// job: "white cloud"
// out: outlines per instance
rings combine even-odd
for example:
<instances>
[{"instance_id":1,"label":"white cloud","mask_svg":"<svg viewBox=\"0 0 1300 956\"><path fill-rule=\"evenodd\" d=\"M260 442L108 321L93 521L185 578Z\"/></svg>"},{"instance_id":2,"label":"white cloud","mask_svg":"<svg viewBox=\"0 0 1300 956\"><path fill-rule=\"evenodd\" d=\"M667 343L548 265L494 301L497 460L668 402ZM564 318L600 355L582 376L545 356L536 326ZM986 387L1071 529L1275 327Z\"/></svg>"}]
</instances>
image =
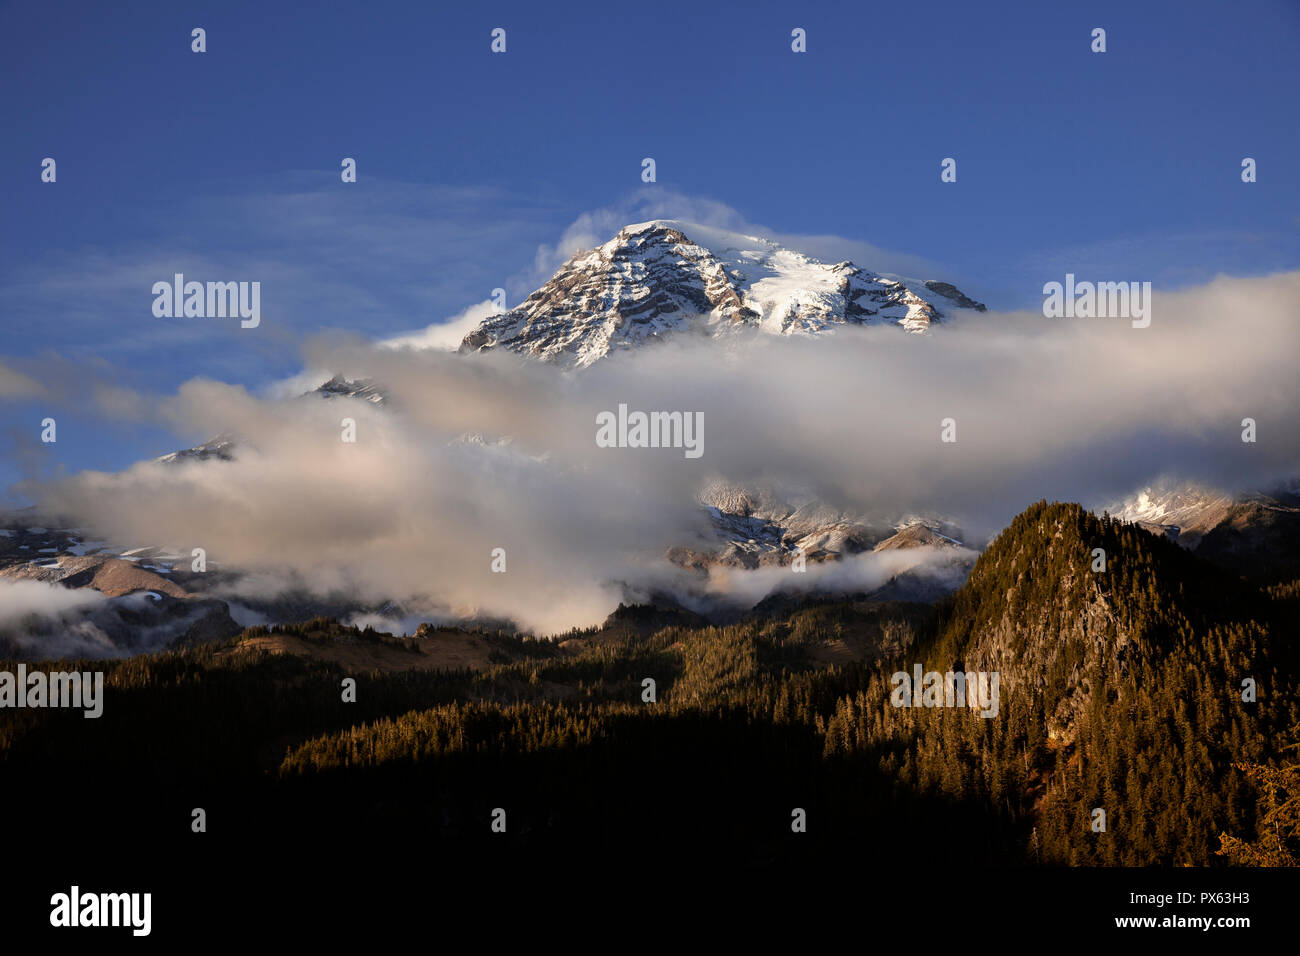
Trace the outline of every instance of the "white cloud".
<instances>
[{"instance_id":1,"label":"white cloud","mask_svg":"<svg viewBox=\"0 0 1300 956\"><path fill-rule=\"evenodd\" d=\"M823 234L782 233L751 221L736 209L724 203L703 197L687 195L665 187L639 190L612 205L583 213L566 228L557 243L539 245L532 267L514 277L512 285L527 288L529 292L547 280L574 254L605 243L627 224L659 219L669 219L772 240L783 246L832 262L849 260L862 267L879 272L930 278L954 279L927 258L891 250L863 240Z\"/></svg>"},{"instance_id":2,"label":"white cloud","mask_svg":"<svg viewBox=\"0 0 1300 956\"><path fill-rule=\"evenodd\" d=\"M328 339L309 344L306 364L380 381L394 400L383 408L352 400L274 401L213 381L193 380L159 404L185 433L233 431L245 440L235 461L165 466L145 462L118 474L87 472L27 490L49 512L79 516L102 538L145 544L161 541L199 544L222 566L251 569L269 593L289 580L348 593L361 603L427 596L450 611L512 618L544 634L597 623L634 587L700 594L719 587L756 595L768 585L763 574L706 582L666 562L666 549L699 540L702 520L695 496L711 478L797 489L834 508L888 520L906 514L950 514L978 540L1040 497L1104 504L1170 472L1218 486L1257 487L1300 471L1299 394L1294 359L1300 352L1300 272L1248 280L1222 278L1187 292L1155 294L1151 328L1134 330L1127 319L1050 320L1037 313L988 313L914 337L893 328L853 329L816 337L736 336L717 341L682 338L599 362L581 374L567 374L504 352L465 356L436 349L393 349ZM704 456L690 461L678 449L610 449L595 445L596 415L623 403L635 409L704 413ZM340 442L342 409L357 422L357 444ZM1239 441L1244 416L1260 423L1257 444ZM958 442L940 442L940 421L956 418ZM491 573L491 552L506 548L508 573ZM823 574L875 573L870 562Z\"/></svg>"},{"instance_id":3,"label":"white cloud","mask_svg":"<svg viewBox=\"0 0 1300 956\"><path fill-rule=\"evenodd\" d=\"M34 580L10 580L0 578L0 628L14 625L29 617L55 618L101 604L107 599L100 592L86 589L70 589L62 586Z\"/></svg>"},{"instance_id":4,"label":"white cloud","mask_svg":"<svg viewBox=\"0 0 1300 956\"><path fill-rule=\"evenodd\" d=\"M382 348L398 349L402 348L456 350L466 335L475 328L487 317L499 311L490 299L472 305L443 322L432 324L421 330L382 340L377 344Z\"/></svg>"}]
</instances>

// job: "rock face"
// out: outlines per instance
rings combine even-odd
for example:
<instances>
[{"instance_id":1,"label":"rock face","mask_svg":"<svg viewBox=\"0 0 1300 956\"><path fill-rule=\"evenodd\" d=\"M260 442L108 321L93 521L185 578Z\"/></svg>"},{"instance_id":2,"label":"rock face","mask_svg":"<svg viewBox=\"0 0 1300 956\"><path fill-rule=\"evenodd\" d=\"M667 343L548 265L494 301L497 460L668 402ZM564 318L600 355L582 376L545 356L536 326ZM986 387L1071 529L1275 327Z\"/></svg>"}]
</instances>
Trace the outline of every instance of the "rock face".
<instances>
[{"instance_id":1,"label":"rock face","mask_svg":"<svg viewBox=\"0 0 1300 956\"><path fill-rule=\"evenodd\" d=\"M847 262L828 264L762 239L663 219L628 226L600 247L575 255L543 286L517 307L486 319L462 340L462 353L502 348L566 367L585 367L611 354L669 335L691 331L714 336L750 329L772 334L814 334L845 325L896 325L911 332L922 332L944 317L937 304L984 310L948 283L917 283L915 288Z\"/></svg>"},{"instance_id":2,"label":"rock face","mask_svg":"<svg viewBox=\"0 0 1300 956\"><path fill-rule=\"evenodd\" d=\"M927 289L950 300L963 308L968 308L980 312L986 312L985 305L968 297L950 283L933 280L927 280L924 284Z\"/></svg>"},{"instance_id":3,"label":"rock face","mask_svg":"<svg viewBox=\"0 0 1300 956\"><path fill-rule=\"evenodd\" d=\"M381 406L387 403L387 395L375 383L368 379L349 380L340 375L336 375L311 393L325 398L340 397L353 397Z\"/></svg>"}]
</instances>

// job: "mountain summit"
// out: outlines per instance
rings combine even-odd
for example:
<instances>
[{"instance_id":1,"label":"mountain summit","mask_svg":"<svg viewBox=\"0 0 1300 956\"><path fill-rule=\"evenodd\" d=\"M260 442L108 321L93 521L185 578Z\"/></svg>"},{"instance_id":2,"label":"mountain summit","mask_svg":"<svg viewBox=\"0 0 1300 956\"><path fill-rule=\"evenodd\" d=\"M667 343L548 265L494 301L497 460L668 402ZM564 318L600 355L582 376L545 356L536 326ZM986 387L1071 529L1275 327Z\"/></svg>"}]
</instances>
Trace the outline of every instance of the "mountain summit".
<instances>
[{"instance_id":1,"label":"mountain summit","mask_svg":"<svg viewBox=\"0 0 1300 956\"><path fill-rule=\"evenodd\" d=\"M985 310L947 282L914 283L875 274L847 261L831 265L764 239L668 220L657 220L627 226L602 246L575 255L544 285L515 308L487 318L462 341L461 352L503 348L568 367L585 367L610 354L674 332L696 329L715 336L747 328L773 334L815 334L841 325L898 325L910 332L923 332L945 316L939 307Z\"/></svg>"}]
</instances>

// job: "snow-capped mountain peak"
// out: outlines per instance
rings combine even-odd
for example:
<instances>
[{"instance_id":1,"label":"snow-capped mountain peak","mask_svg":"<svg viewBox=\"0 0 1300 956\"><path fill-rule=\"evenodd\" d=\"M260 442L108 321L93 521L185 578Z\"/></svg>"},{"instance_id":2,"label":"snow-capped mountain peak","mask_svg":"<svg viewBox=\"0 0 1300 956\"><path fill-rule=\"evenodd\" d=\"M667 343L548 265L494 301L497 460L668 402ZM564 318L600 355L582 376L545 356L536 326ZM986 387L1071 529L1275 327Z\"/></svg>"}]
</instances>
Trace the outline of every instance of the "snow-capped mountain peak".
<instances>
[{"instance_id":1,"label":"snow-capped mountain peak","mask_svg":"<svg viewBox=\"0 0 1300 956\"><path fill-rule=\"evenodd\" d=\"M876 274L847 261L830 264L765 239L672 220L655 220L626 226L605 244L575 255L544 285L514 309L487 318L462 341L461 352L503 348L566 366L585 367L608 355L677 332L696 329L715 336L750 327L771 334L817 334L844 325L894 324L913 332L923 332L945 316L938 306L983 309L946 282L911 283Z\"/></svg>"}]
</instances>

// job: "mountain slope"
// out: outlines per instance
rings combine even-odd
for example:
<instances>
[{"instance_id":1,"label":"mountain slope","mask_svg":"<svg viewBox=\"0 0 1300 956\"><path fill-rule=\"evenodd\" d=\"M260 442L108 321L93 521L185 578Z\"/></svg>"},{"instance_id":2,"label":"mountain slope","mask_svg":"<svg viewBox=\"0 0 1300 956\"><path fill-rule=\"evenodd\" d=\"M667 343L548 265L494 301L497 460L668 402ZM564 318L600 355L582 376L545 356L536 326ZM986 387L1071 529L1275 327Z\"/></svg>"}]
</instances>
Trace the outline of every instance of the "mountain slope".
<instances>
[{"instance_id":1,"label":"mountain slope","mask_svg":"<svg viewBox=\"0 0 1300 956\"><path fill-rule=\"evenodd\" d=\"M844 325L896 324L911 332L922 332L944 316L937 303L954 308L984 309L946 282L916 283L916 288L845 262L830 265L766 240L668 220L658 220L627 226L605 244L574 256L544 285L514 309L487 318L463 339L462 353L502 348L568 367L586 367L604 357L671 334L695 330L714 336L751 328L774 334L813 334Z\"/></svg>"},{"instance_id":2,"label":"mountain slope","mask_svg":"<svg viewBox=\"0 0 1300 956\"><path fill-rule=\"evenodd\" d=\"M1280 583L1300 578L1300 498L1293 485L1264 493L1234 494L1195 484L1180 484L1164 480L1109 508L1110 515L1165 535L1208 560L1260 584Z\"/></svg>"},{"instance_id":3,"label":"mountain slope","mask_svg":"<svg viewBox=\"0 0 1300 956\"><path fill-rule=\"evenodd\" d=\"M1157 534L1114 519L1102 520L1074 505L1037 503L1021 514L984 550L956 599L952 625L946 635L949 652L971 666L1002 672L1005 685L1044 690L1059 702L1055 718L1048 723L1052 735L1068 741L1075 721L1099 679L1128 675L1182 648L1203 649L1206 635L1224 622L1247 621L1259 613L1263 599L1247 586ZM1093 571L1095 548L1105 552L1105 571ZM1259 633L1248 628L1254 645Z\"/></svg>"},{"instance_id":4,"label":"mountain slope","mask_svg":"<svg viewBox=\"0 0 1300 956\"><path fill-rule=\"evenodd\" d=\"M385 406L388 402L388 394L369 379L349 380L338 374L316 388L299 396L298 399L305 399L313 396L324 399L341 398L356 398L377 406ZM170 464L211 460L234 461L242 439L232 434L224 432L198 445L169 453L154 459L157 463Z\"/></svg>"},{"instance_id":5,"label":"mountain slope","mask_svg":"<svg viewBox=\"0 0 1300 956\"><path fill-rule=\"evenodd\" d=\"M986 719L966 709L892 707L889 675L875 676L866 691L844 699L827 729L827 754L859 754L896 770L901 783L952 797L981 793L1016 819L1027 860L1070 865L1207 865L1215 861L1219 832L1249 833L1255 825L1251 789L1233 764L1264 761L1277 752L1274 742L1297 719L1296 601L1257 590L1165 539L1131 524L1098 518L1076 505L1039 502L1014 519L980 556L962 589L939 609L946 626L936 640L919 643L897 662L907 672L918 662L925 671L983 672L999 676L997 713ZM1242 680L1255 679L1258 699L1242 700ZM1106 550L1106 571L1092 570L1095 548ZM1105 829L1094 830L1098 809L1105 813Z\"/></svg>"}]
</instances>

